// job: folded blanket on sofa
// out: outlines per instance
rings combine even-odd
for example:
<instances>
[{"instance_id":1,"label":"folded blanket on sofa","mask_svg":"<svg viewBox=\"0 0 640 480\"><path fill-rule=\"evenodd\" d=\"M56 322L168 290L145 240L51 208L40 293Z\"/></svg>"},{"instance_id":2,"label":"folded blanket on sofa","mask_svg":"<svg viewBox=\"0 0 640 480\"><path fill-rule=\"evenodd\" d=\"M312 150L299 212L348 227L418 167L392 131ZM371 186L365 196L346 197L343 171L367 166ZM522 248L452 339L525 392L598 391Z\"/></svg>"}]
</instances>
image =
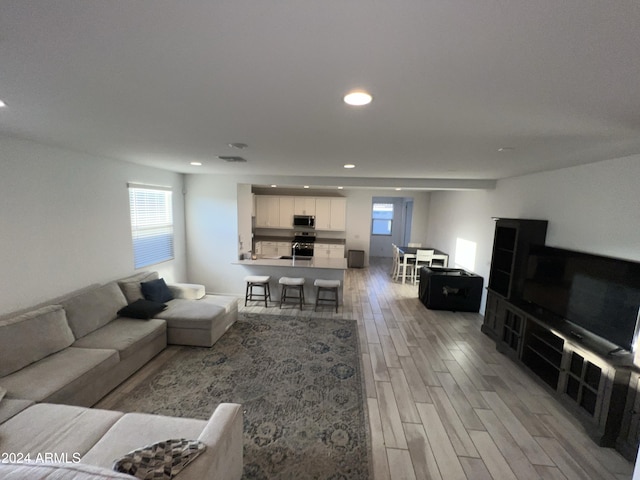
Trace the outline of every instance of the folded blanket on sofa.
<instances>
[{"instance_id":1,"label":"folded blanket on sofa","mask_svg":"<svg viewBox=\"0 0 640 480\"><path fill-rule=\"evenodd\" d=\"M206 449L206 444L195 440L177 439L171 439L149 445L130 452L114 463L113 470L132 475L143 480L169 480L173 478L183 469Z\"/></svg>"}]
</instances>

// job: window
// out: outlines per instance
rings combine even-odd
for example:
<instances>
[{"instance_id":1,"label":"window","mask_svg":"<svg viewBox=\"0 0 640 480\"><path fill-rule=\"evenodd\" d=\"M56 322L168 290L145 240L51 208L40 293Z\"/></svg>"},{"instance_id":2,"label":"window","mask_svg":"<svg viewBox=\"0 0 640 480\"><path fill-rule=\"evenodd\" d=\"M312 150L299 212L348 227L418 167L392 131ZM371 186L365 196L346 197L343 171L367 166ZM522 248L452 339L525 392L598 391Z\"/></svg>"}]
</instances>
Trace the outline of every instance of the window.
<instances>
[{"instance_id":1,"label":"window","mask_svg":"<svg viewBox=\"0 0 640 480\"><path fill-rule=\"evenodd\" d=\"M169 260L174 258L173 220L172 215L172 192L170 187L160 187L129 184L129 194L132 235L135 269Z\"/></svg>"},{"instance_id":2,"label":"window","mask_svg":"<svg viewBox=\"0 0 640 480\"><path fill-rule=\"evenodd\" d=\"M374 203L372 211L372 235L391 235L392 231L393 213L393 203Z\"/></svg>"}]
</instances>

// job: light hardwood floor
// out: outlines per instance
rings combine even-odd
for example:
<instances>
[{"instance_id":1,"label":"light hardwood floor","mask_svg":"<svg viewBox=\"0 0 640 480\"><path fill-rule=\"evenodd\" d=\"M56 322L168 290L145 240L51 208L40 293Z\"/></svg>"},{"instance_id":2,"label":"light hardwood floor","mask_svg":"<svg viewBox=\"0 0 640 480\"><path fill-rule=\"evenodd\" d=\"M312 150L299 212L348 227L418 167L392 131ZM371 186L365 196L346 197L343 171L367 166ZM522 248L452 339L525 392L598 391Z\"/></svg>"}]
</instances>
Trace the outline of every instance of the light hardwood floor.
<instances>
[{"instance_id":1,"label":"light hardwood floor","mask_svg":"<svg viewBox=\"0 0 640 480\"><path fill-rule=\"evenodd\" d=\"M370 267L363 269L349 269L346 274L344 302L338 314L329 305L316 312L308 305L302 312L291 304L280 310L274 301L267 309L256 302L240 311L288 315L327 316L355 319L358 323L372 447L374 480L396 479L493 480L520 479L628 479L632 477L633 465L612 449L597 447L571 415L535 381L510 360L496 351L494 342L480 332L482 317L478 314L427 310L417 298L417 285L394 283L389 276L390 260L373 258ZM171 353L169 349L105 399L101 406L106 407L160 366Z\"/></svg>"}]
</instances>

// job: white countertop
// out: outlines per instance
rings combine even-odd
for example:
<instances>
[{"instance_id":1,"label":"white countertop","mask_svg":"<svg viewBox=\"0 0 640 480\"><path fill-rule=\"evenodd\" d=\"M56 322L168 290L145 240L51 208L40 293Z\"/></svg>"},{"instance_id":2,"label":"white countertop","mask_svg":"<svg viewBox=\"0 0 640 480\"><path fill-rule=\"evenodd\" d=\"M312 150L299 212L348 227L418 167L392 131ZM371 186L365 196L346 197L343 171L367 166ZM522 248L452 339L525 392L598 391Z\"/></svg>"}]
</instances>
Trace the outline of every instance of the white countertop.
<instances>
[{"instance_id":1,"label":"white countertop","mask_svg":"<svg viewBox=\"0 0 640 480\"><path fill-rule=\"evenodd\" d=\"M232 263L234 264L248 266L261 266L284 267L304 268L346 270L347 268L347 258L332 259L314 258L309 260L303 259L296 259L295 261L291 259L281 259L277 257L264 257L253 260L239 260Z\"/></svg>"}]
</instances>

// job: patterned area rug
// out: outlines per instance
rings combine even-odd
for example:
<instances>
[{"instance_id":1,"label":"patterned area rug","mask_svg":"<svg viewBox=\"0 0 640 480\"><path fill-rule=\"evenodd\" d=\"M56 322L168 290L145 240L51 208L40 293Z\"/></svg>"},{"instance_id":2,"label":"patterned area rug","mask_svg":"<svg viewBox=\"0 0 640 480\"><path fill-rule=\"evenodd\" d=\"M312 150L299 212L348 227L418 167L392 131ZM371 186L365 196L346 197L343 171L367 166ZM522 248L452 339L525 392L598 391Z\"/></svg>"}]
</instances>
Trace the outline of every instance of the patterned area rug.
<instances>
[{"instance_id":1,"label":"patterned area rug","mask_svg":"<svg viewBox=\"0 0 640 480\"><path fill-rule=\"evenodd\" d=\"M244 404L244 479L343 479L356 480L369 478L368 435L358 351L357 324L352 320L342 320L249 314L240 314L238 320L212 348L184 347L156 374L133 390L130 395L114 406L114 410L143 412L206 419L220 402L231 402Z\"/></svg>"}]
</instances>

